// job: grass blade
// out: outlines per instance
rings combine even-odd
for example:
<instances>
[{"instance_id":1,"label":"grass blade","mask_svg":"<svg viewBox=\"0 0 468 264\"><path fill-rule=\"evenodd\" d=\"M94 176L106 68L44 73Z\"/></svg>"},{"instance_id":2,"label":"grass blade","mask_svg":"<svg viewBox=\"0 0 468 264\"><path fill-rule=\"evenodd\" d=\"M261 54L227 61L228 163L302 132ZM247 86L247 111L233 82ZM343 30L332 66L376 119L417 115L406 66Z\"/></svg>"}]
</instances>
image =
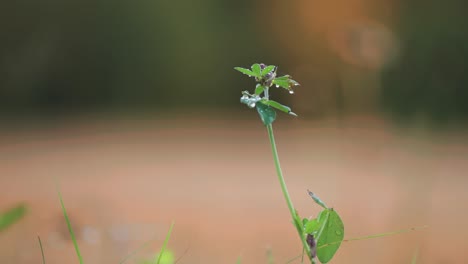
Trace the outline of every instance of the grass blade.
<instances>
[{"instance_id":1,"label":"grass blade","mask_svg":"<svg viewBox=\"0 0 468 264\"><path fill-rule=\"evenodd\" d=\"M83 260L82 256L80 252L78 244L74 233L67 213L66 210L60 190L57 187L57 190L59 197L61 205L61 206L67 226L69 232L74 245L77 256L79 260L79 263L82 264L84 263Z\"/></svg>"},{"instance_id":2,"label":"grass blade","mask_svg":"<svg viewBox=\"0 0 468 264\"><path fill-rule=\"evenodd\" d=\"M46 263L45 258L43 247L40 237L41 236L38 236L38 240L41 252L42 258L42 263L44 264Z\"/></svg>"},{"instance_id":3,"label":"grass blade","mask_svg":"<svg viewBox=\"0 0 468 264\"><path fill-rule=\"evenodd\" d=\"M413 255L413 257L411 263L412 264L416 264L419 256L419 249L420 248L416 249Z\"/></svg>"},{"instance_id":4,"label":"grass blade","mask_svg":"<svg viewBox=\"0 0 468 264\"><path fill-rule=\"evenodd\" d=\"M133 251L131 252L120 261L119 264L123 264L136 254L139 251L149 246L149 244L155 239L150 239L152 240L147 241L142 245Z\"/></svg>"},{"instance_id":5,"label":"grass blade","mask_svg":"<svg viewBox=\"0 0 468 264\"><path fill-rule=\"evenodd\" d=\"M174 221L173 221L166 236L165 240L161 249L160 253L159 253L155 263L157 264L161 264L160 263L162 256L163 255L168 242L171 235L172 230L174 225Z\"/></svg>"}]
</instances>

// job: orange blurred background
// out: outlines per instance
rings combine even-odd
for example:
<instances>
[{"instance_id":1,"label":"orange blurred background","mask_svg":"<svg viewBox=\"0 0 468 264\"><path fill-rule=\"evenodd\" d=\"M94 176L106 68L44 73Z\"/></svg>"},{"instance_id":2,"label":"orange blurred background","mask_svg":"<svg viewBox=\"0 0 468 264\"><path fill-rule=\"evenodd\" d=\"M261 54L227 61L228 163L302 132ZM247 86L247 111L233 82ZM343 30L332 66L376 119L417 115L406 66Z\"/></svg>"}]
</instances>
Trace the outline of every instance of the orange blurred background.
<instances>
[{"instance_id":1,"label":"orange blurred background","mask_svg":"<svg viewBox=\"0 0 468 264\"><path fill-rule=\"evenodd\" d=\"M17 2L5 4L0 10L0 32L4 37L0 49L0 212L24 201L29 210L23 219L0 233L0 263L41 263L37 235L42 238L47 263L78 262L61 211L56 188L58 182L86 263L116 263L148 241L148 246L138 251L127 263L144 263L159 251L171 221L176 221L169 248L182 263L234 263L240 255L243 263L267 263L267 252L271 250L275 263L285 263L302 252L276 177L266 131L257 114L239 103L240 91L254 88L254 82L233 70L236 65L246 67L257 62L279 65L279 74L290 74L301 84L292 95L272 88L272 96L291 107L300 117L294 118L278 113L275 129L281 162L294 204L303 217L314 216L320 211L305 191L310 189L341 214L345 225L345 239L427 225L426 229L388 237L344 243L331 263L410 263L415 251L419 252L418 263L468 263L465 223L468 219L468 177L467 98L465 64L468 54L463 4L408 1L262 1L136 2L74 1L63 2L47 0L38 3Z\"/></svg>"}]
</instances>

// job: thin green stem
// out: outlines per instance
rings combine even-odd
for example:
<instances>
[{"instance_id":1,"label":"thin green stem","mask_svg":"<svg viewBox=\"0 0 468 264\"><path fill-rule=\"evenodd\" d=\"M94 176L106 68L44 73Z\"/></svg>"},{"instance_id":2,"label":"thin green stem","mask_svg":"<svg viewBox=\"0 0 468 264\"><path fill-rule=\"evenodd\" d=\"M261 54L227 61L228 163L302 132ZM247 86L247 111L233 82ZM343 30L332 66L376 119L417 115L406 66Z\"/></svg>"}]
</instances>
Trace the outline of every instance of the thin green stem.
<instances>
[{"instance_id":1,"label":"thin green stem","mask_svg":"<svg viewBox=\"0 0 468 264\"><path fill-rule=\"evenodd\" d=\"M285 199L299 236L306 251L307 255L313 264L313 260L311 257L311 253L310 248L306 241L306 239L303 233L301 222L295 210L291 199L289 195L288 191L282 172L279 159L275 141L272 124L266 125L273 154L274 161L276 169L279 182Z\"/></svg>"}]
</instances>

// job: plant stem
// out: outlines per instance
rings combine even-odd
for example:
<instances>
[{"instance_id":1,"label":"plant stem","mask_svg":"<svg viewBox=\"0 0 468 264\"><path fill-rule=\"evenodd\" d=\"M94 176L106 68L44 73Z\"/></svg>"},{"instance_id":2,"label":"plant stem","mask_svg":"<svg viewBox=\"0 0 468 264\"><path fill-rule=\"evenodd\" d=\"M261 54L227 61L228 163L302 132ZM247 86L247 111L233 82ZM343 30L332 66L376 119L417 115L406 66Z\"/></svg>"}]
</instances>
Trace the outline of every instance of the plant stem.
<instances>
[{"instance_id":1,"label":"plant stem","mask_svg":"<svg viewBox=\"0 0 468 264\"><path fill-rule=\"evenodd\" d=\"M279 159L275 141L272 124L266 125L273 154L274 161L277 173L278 179L280 183L282 191L290 212L294 224L297 230L299 236L306 251L307 255L311 261L311 263L315 263L311 257L311 253L310 248L306 241L306 239L303 233L301 221L298 216L295 210L291 199L289 195L288 191L282 172Z\"/></svg>"}]
</instances>

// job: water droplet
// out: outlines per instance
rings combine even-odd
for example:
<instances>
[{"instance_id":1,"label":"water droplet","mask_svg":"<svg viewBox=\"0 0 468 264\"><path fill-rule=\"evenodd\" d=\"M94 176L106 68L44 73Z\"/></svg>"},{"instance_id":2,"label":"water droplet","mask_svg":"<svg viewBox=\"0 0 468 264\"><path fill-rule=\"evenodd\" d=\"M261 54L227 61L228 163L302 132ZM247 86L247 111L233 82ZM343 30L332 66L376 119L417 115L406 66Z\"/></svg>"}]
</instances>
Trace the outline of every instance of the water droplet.
<instances>
[{"instance_id":1,"label":"water droplet","mask_svg":"<svg viewBox=\"0 0 468 264\"><path fill-rule=\"evenodd\" d=\"M254 108L256 105L257 104L253 102L249 104L248 105L249 108Z\"/></svg>"},{"instance_id":2,"label":"water droplet","mask_svg":"<svg viewBox=\"0 0 468 264\"><path fill-rule=\"evenodd\" d=\"M343 233L341 231L337 230L335 231L336 235L341 235Z\"/></svg>"},{"instance_id":3,"label":"water droplet","mask_svg":"<svg viewBox=\"0 0 468 264\"><path fill-rule=\"evenodd\" d=\"M275 88L279 88L279 85L278 84L274 85L277 87Z\"/></svg>"},{"instance_id":4,"label":"water droplet","mask_svg":"<svg viewBox=\"0 0 468 264\"><path fill-rule=\"evenodd\" d=\"M294 91L293 90L289 90L289 94L294 94Z\"/></svg>"},{"instance_id":5,"label":"water droplet","mask_svg":"<svg viewBox=\"0 0 468 264\"><path fill-rule=\"evenodd\" d=\"M296 82L295 81L294 86L299 86L300 84Z\"/></svg>"}]
</instances>

